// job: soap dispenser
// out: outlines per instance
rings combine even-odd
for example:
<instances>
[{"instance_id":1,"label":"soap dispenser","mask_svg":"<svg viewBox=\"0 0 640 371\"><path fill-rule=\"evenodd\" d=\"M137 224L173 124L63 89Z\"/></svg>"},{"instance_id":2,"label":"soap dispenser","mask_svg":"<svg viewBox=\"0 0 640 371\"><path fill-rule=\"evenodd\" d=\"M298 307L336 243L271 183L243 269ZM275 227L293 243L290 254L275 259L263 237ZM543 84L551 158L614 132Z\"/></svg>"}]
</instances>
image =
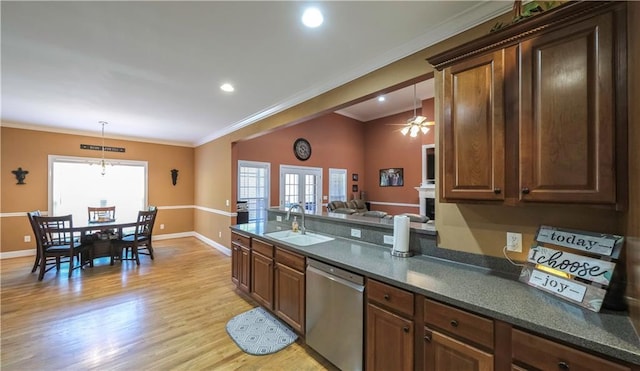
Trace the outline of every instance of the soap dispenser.
<instances>
[{"instance_id":1,"label":"soap dispenser","mask_svg":"<svg viewBox=\"0 0 640 371\"><path fill-rule=\"evenodd\" d=\"M294 232L298 232L299 230L299 226L296 215L294 218L292 222L292 231Z\"/></svg>"}]
</instances>

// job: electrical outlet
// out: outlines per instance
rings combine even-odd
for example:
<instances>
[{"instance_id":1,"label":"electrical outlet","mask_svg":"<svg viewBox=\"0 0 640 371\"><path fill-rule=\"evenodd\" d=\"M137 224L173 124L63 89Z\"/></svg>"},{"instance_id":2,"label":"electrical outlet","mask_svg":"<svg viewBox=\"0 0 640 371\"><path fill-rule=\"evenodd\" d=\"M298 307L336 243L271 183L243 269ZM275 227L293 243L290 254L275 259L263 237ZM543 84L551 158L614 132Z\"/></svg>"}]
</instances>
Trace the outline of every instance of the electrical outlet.
<instances>
[{"instance_id":1,"label":"electrical outlet","mask_svg":"<svg viewBox=\"0 0 640 371\"><path fill-rule=\"evenodd\" d=\"M30 235L25 235L24 238L24 242L26 243L31 242L31 238Z\"/></svg>"},{"instance_id":2,"label":"electrical outlet","mask_svg":"<svg viewBox=\"0 0 640 371\"><path fill-rule=\"evenodd\" d=\"M278 215L276 217L276 221L278 222L282 222L283 218L282 220L282 216Z\"/></svg>"},{"instance_id":3,"label":"electrical outlet","mask_svg":"<svg viewBox=\"0 0 640 371\"><path fill-rule=\"evenodd\" d=\"M507 238L506 236L507 242L507 250L509 251L518 252L522 252L522 233L507 232Z\"/></svg>"},{"instance_id":4,"label":"electrical outlet","mask_svg":"<svg viewBox=\"0 0 640 371\"><path fill-rule=\"evenodd\" d=\"M223 237L222 236L222 232L220 230L219 232L219 238Z\"/></svg>"},{"instance_id":5,"label":"electrical outlet","mask_svg":"<svg viewBox=\"0 0 640 371\"><path fill-rule=\"evenodd\" d=\"M162 231L165 227L165 225L164 224L160 224L160 228Z\"/></svg>"},{"instance_id":6,"label":"electrical outlet","mask_svg":"<svg viewBox=\"0 0 640 371\"><path fill-rule=\"evenodd\" d=\"M352 227L351 231L351 235L352 237L361 238L361 230L357 229L353 229Z\"/></svg>"},{"instance_id":7,"label":"electrical outlet","mask_svg":"<svg viewBox=\"0 0 640 371\"><path fill-rule=\"evenodd\" d=\"M388 244L393 245L394 241L394 240L393 236L385 235L383 236L384 240L383 239L384 244Z\"/></svg>"}]
</instances>

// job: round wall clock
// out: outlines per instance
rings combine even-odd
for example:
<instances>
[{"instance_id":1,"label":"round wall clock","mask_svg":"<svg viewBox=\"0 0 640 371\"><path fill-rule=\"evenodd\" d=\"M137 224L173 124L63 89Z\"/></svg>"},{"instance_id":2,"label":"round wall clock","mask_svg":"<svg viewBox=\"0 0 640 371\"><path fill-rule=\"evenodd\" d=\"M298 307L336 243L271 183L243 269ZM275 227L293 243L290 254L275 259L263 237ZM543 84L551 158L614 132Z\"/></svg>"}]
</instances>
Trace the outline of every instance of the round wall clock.
<instances>
[{"instance_id":1,"label":"round wall clock","mask_svg":"<svg viewBox=\"0 0 640 371\"><path fill-rule=\"evenodd\" d=\"M303 138L299 138L295 140L293 147L294 153L297 159L302 160L300 161L305 161L309 159L311 155L311 146L309 142L305 139Z\"/></svg>"}]
</instances>

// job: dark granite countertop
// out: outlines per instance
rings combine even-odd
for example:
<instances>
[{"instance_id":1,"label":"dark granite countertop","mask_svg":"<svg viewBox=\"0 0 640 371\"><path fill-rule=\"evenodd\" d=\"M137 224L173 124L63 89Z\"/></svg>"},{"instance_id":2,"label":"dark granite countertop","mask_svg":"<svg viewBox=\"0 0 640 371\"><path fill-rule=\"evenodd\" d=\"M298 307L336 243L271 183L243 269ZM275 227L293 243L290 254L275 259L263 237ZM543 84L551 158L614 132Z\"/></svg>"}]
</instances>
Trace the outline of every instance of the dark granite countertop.
<instances>
[{"instance_id":1,"label":"dark granite countertop","mask_svg":"<svg viewBox=\"0 0 640 371\"><path fill-rule=\"evenodd\" d=\"M535 332L590 350L640 365L640 340L636 334L627 313L610 311L592 312L559 299L516 280L495 275L488 270L469 265L443 260L422 255L408 258L392 257L388 247L337 237L331 241L309 246L295 246L263 235L277 229L277 223L252 223L230 227L234 230L289 248L302 254L398 287L480 314L504 321L518 327Z\"/></svg>"}]
</instances>

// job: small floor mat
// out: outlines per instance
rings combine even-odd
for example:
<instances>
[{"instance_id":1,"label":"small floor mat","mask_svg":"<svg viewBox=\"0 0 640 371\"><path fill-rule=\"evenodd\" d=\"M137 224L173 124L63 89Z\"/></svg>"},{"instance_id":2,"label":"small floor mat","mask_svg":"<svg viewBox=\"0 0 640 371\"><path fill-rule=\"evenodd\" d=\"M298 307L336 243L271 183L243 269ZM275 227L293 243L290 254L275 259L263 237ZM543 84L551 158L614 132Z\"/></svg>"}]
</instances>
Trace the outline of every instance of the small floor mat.
<instances>
[{"instance_id":1,"label":"small floor mat","mask_svg":"<svg viewBox=\"0 0 640 371\"><path fill-rule=\"evenodd\" d=\"M298 336L288 327L282 323L263 308L258 307L233 317L226 325L226 330L229 335L240 348L245 352L254 355L264 355L274 353L284 348L294 342Z\"/></svg>"}]
</instances>

